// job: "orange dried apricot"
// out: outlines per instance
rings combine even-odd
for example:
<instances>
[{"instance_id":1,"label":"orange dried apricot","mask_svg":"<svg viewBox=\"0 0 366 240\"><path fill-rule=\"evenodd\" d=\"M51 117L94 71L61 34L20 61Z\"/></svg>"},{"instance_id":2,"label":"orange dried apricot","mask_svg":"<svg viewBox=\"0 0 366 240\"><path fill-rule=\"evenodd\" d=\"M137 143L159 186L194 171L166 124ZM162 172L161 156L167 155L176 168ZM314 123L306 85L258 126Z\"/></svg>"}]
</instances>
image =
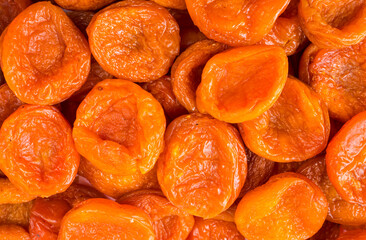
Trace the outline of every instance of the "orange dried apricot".
<instances>
[{"instance_id":1,"label":"orange dried apricot","mask_svg":"<svg viewBox=\"0 0 366 240\"><path fill-rule=\"evenodd\" d=\"M15 204L0 204L0 225L7 224L12 224L19 225L27 229L29 225L29 221L30 211L33 205L33 201L29 201L31 202L27 202Z\"/></svg>"},{"instance_id":2,"label":"orange dried apricot","mask_svg":"<svg viewBox=\"0 0 366 240\"><path fill-rule=\"evenodd\" d=\"M178 9L182 10L186 9L186 7L185 0L153 0L151 1L155 2L160 5L167 8Z\"/></svg>"},{"instance_id":3,"label":"orange dried apricot","mask_svg":"<svg viewBox=\"0 0 366 240\"><path fill-rule=\"evenodd\" d=\"M62 222L58 240L62 240L71 239L76 240L81 239L85 240L104 239L135 240L142 239L147 240L151 240L155 239L154 232L149 216L140 209L136 207L128 205L121 205L113 201L105 199L91 199L83 202L68 212L63 219Z\"/></svg>"},{"instance_id":4,"label":"orange dried apricot","mask_svg":"<svg viewBox=\"0 0 366 240\"><path fill-rule=\"evenodd\" d=\"M2 52L1 56L2 68L6 81L17 97L24 102L31 104L50 105L59 103L71 96L74 92L78 90L86 80L90 69L90 51L86 39L62 10L48 2L39 2L32 5L17 16L8 27L2 43Z\"/></svg>"},{"instance_id":5,"label":"orange dried apricot","mask_svg":"<svg viewBox=\"0 0 366 240\"><path fill-rule=\"evenodd\" d=\"M269 33L277 18L286 8L290 1L291 0L283 0L263 1L259 0L249 1L244 0L234 1L228 1L216 0L212 1L204 0L186 0L187 9L193 21L208 38L233 46L251 45L259 41L268 33Z\"/></svg>"},{"instance_id":6,"label":"orange dried apricot","mask_svg":"<svg viewBox=\"0 0 366 240\"><path fill-rule=\"evenodd\" d=\"M315 57L317 53L320 49L315 45L314 44L310 44L304 51L301 57L299 64L299 78L300 80L308 85L310 85L311 81L311 76L309 71L309 67L312 62L313 62Z\"/></svg>"},{"instance_id":7,"label":"orange dried apricot","mask_svg":"<svg viewBox=\"0 0 366 240\"><path fill-rule=\"evenodd\" d=\"M358 114L345 123L338 133L333 138L328 145L326 152L326 163L328 176L331 182L339 194L345 201L366 206L366 176L364 173L366 168L365 151L366 136L364 133L366 130L366 111Z\"/></svg>"},{"instance_id":8,"label":"orange dried apricot","mask_svg":"<svg viewBox=\"0 0 366 240\"><path fill-rule=\"evenodd\" d=\"M10 89L7 84L4 84L0 86L0 127L5 120L5 119L9 117L17 108L23 104L23 102L18 99Z\"/></svg>"},{"instance_id":9,"label":"orange dried apricot","mask_svg":"<svg viewBox=\"0 0 366 240\"><path fill-rule=\"evenodd\" d=\"M248 239L294 239L306 239L314 235L322 226L325 220L327 213L328 205L325 197L321 190L313 183L302 175L293 173L284 173L271 177L267 183L249 192L243 197L238 206L235 215L235 222L240 232Z\"/></svg>"},{"instance_id":10,"label":"orange dried apricot","mask_svg":"<svg viewBox=\"0 0 366 240\"><path fill-rule=\"evenodd\" d=\"M70 127L59 111L55 107L47 106L23 105L9 117L4 122L0 131L0 168L14 185L29 194L45 197L61 192L65 191L71 184L76 175L80 157L75 148Z\"/></svg>"},{"instance_id":11,"label":"orange dried apricot","mask_svg":"<svg viewBox=\"0 0 366 240\"><path fill-rule=\"evenodd\" d=\"M5 240L31 240L29 233L26 230L19 226L15 225L0 225L0 239Z\"/></svg>"},{"instance_id":12,"label":"orange dried apricot","mask_svg":"<svg viewBox=\"0 0 366 240\"><path fill-rule=\"evenodd\" d=\"M135 0L126 0L111 5L97 13L93 18L87 29L90 47L94 57L103 68L115 77L129 80L137 82L146 82L157 79L167 74L172 63L179 52L179 46L180 40L179 31L179 27L175 20L166 9L151 1Z\"/></svg>"},{"instance_id":13,"label":"orange dried apricot","mask_svg":"<svg viewBox=\"0 0 366 240\"><path fill-rule=\"evenodd\" d=\"M80 11L95 10L99 9L115 1L117 0L114 0L69 0L55 0L55 2L63 8L67 9Z\"/></svg>"},{"instance_id":14,"label":"orange dried apricot","mask_svg":"<svg viewBox=\"0 0 366 240\"><path fill-rule=\"evenodd\" d=\"M0 1L0 35L5 29L17 15L30 5L32 4L32 0L4 0Z\"/></svg>"},{"instance_id":15,"label":"orange dried apricot","mask_svg":"<svg viewBox=\"0 0 366 240\"><path fill-rule=\"evenodd\" d=\"M330 131L330 122L327 109L325 105L318 96L318 95L303 83L296 79L289 77L279 99L272 107L256 119L238 124L239 128L246 146L252 151L258 155L273 161L280 162L304 161L322 152L325 148L327 144Z\"/></svg>"},{"instance_id":16,"label":"orange dried apricot","mask_svg":"<svg viewBox=\"0 0 366 240\"><path fill-rule=\"evenodd\" d=\"M288 61L283 49L276 46L247 46L249 47L234 48L218 54L211 58L204 67L202 75L202 80L196 92L196 102L198 110L202 113L207 113L220 120L232 123L239 123L257 118L274 104L280 95L283 88L286 82L288 70Z\"/></svg>"},{"instance_id":17,"label":"orange dried apricot","mask_svg":"<svg viewBox=\"0 0 366 240\"><path fill-rule=\"evenodd\" d=\"M0 178L0 204L12 204L19 203L28 202L36 198L37 196L29 194L28 193L21 190L9 181L9 179L4 178Z\"/></svg>"},{"instance_id":18,"label":"orange dried apricot","mask_svg":"<svg viewBox=\"0 0 366 240\"><path fill-rule=\"evenodd\" d=\"M164 146L164 135L166 123L163 109L157 100L150 94L134 83L125 80L113 79L107 79L97 84L89 93L79 106L73 130L73 135L78 152L96 167L104 172L120 175L131 175L139 171L144 174L152 169Z\"/></svg>"},{"instance_id":19,"label":"orange dried apricot","mask_svg":"<svg viewBox=\"0 0 366 240\"><path fill-rule=\"evenodd\" d=\"M214 217L227 209L235 200L238 196L245 180L247 169L246 157L243 143L237 130L231 125L201 114L195 113L182 116L176 119L168 126L165 138L166 146L158 161L158 180L161 188L165 196L177 207L184 210L193 215L207 218Z\"/></svg>"},{"instance_id":20,"label":"orange dried apricot","mask_svg":"<svg viewBox=\"0 0 366 240\"><path fill-rule=\"evenodd\" d=\"M121 204L126 204L130 205L135 206L143 210L150 216L154 230L156 239L159 240L175 240L186 239L191 231L193 227L194 223L194 219L192 215L190 215L184 211L179 209L169 202L161 192L156 190L140 190L142 191L133 192L124 196L117 201Z\"/></svg>"},{"instance_id":21,"label":"orange dried apricot","mask_svg":"<svg viewBox=\"0 0 366 240\"><path fill-rule=\"evenodd\" d=\"M339 48L356 44L360 42L366 35L366 2L363 0L337 0L333 1L329 0L300 0L299 5L299 17L301 25L307 37L316 45L321 48Z\"/></svg>"},{"instance_id":22,"label":"orange dried apricot","mask_svg":"<svg viewBox=\"0 0 366 240\"><path fill-rule=\"evenodd\" d=\"M182 54L178 56L173 65L171 71L172 81L172 85L174 93L180 103L190 112L197 112L196 101L196 92L197 88L201 81L202 71L204 67L208 60L216 54L226 49L226 47L224 44L218 43L212 40L203 40L193 44L185 50Z\"/></svg>"}]
</instances>

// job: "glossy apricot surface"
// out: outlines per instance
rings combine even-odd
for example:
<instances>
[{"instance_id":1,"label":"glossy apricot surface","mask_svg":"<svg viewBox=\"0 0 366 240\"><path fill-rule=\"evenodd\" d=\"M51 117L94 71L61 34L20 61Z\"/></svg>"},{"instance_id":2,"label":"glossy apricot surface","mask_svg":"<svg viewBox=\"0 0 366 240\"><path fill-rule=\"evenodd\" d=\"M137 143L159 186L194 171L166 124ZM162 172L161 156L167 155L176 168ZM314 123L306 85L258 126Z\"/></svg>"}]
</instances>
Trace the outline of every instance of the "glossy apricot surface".
<instances>
[{"instance_id":1,"label":"glossy apricot surface","mask_svg":"<svg viewBox=\"0 0 366 240\"><path fill-rule=\"evenodd\" d=\"M19 203L28 202L32 200L38 196L36 196L28 193L18 188L6 178L0 178L0 204L12 204Z\"/></svg>"},{"instance_id":2,"label":"glossy apricot surface","mask_svg":"<svg viewBox=\"0 0 366 240\"><path fill-rule=\"evenodd\" d=\"M0 225L0 238L4 240L31 240L31 239L28 232L26 230L19 226L15 225Z\"/></svg>"}]
</instances>

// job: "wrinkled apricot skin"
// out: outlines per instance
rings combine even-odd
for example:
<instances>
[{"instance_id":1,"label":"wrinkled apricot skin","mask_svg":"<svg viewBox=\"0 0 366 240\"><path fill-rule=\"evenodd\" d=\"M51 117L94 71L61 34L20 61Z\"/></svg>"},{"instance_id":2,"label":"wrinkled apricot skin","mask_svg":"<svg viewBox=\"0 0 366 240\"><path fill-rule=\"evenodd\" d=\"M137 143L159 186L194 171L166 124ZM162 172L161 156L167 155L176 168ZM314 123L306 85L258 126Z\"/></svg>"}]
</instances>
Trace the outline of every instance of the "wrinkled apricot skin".
<instances>
[{"instance_id":1,"label":"wrinkled apricot skin","mask_svg":"<svg viewBox=\"0 0 366 240\"><path fill-rule=\"evenodd\" d=\"M202 71L204 67L208 60L216 54L225 50L226 46L224 44L218 43L212 40L203 40L193 44L184 51L175 61L173 65L171 70L173 91L179 102L190 112L197 112L196 99L196 92L197 88L201 81Z\"/></svg>"},{"instance_id":2,"label":"wrinkled apricot skin","mask_svg":"<svg viewBox=\"0 0 366 240\"><path fill-rule=\"evenodd\" d=\"M170 203L160 191L152 190L143 190L134 192L124 196L117 201L121 204L128 204L137 207L141 209L150 216L157 240L175 240L186 239L191 231L194 224L194 220L193 216L179 209Z\"/></svg>"},{"instance_id":3,"label":"wrinkled apricot skin","mask_svg":"<svg viewBox=\"0 0 366 240\"><path fill-rule=\"evenodd\" d=\"M245 150L242 141L238 132L234 127L228 124L212 118L210 116L194 113L196 114L185 115L176 119L168 126L165 138L166 146L158 161L158 181L165 196L177 207L184 210L193 215L207 218L214 217L229 208L238 196L245 180L247 170Z\"/></svg>"},{"instance_id":4,"label":"wrinkled apricot skin","mask_svg":"<svg viewBox=\"0 0 366 240\"><path fill-rule=\"evenodd\" d=\"M309 39L316 45L321 48L339 48L356 44L358 43L366 37L366 2L363 0L338 0L334 1L326 0L300 0L299 5L299 17L302 28Z\"/></svg>"},{"instance_id":5,"label":"wrinkled apricot skin","mask_svg":"<svg viewBox=\"0 0 366 240\"><path fill-rule=\"evenodd\" d=\"M18 188L7 179L3 178L0 178L0 204L12 204L19 203L28 202L36 198L36 196L31 194L29 194L23 191Z\"/></svg>"},{"instance_id":6,"label":"wrinkled apricot skin","mask_svg":"<svg viewBox=\"0 0 366 240\"><path fill-rule=\"evenodd\" d=\"M39 2L32 5L16 17L8 27L2 43L2 53L1 57L2 67L6 81L17 97L24 102L31 104L50 105L59 103L71 96L74 92L78 90L86 80L90 69L90 51L86 39L62 10L48 2Z\"/></svg>"},{"instance_id":7,"label":"wrinkled apricot skin","mask_svg":"<svg viewBox=\"0 0 366 240\"><path fill-rule=\"evenodd\" d=\"M115 77L130 80L136 82L146 82L155 80L167 74L172 63L179 52L180 37L179 34L179 26L171 15L166 9L151 1L133 0L126 0L111 5L97 13L93 18L87 29L90 47L94 57L103 68Z\"/></svg>"},{"instance_id":8,"label":"wrinkled apricot skin","mask_svg":"<svg viewBox=\"0 0 366 240\"><path fill-rule=\"evenodd\" d=\"M318 50L312 47L308 50L309 57L303 57L305 62L302 67L304 72L308 72L308 74L302 72L304 80L308 79L309 84L314 91L318 93L327 106L329 110L330 117L342 122L345 122L358 113L366 110L366 85L364 81L366 77L366 39L359 43L359 44L339 49L324 49Z\"/></svg>"},{"instance_id":9,"label":"wrinkled apricot skin","mask_svg":"<svg viewBox=\"0 0 366 240\"><path fill-rule=\"evenodd\" d=\"M81 11L96 10L108 5L109 4L115 1L116 0L55 0L55 2L63 8L73 10Z\"/></svg>"},{"instance_id":10,"label":"wrinkled apricot skin","mask_svg":"<svg viewBox=\"0 0 366 240\"><path fill-rule=\"evenodd\" d=\"M233 46L251 45L259 41L268 33L269 33L277 18L285 9L291 0L260 1L262 0L249 1L243 0L233 2L216 0L212 1L204 0L186 0L187 9L193 21L208 38Z\"/></svg>"},{"instance_id":11,"label":"wrinkled apricot skin","mask_svg":"<svg viewBox=\"0 0 366 240\"><path fill-rule=\"evenodd\" d=\"M13 224L21 226L27 229L29 225L29 221L30 211L33 205L33 201L29 201L31 202L27 202L16 204L0 204L0 225L9 224Z\"/></svg>"},{"instance_id":12,"label":"wrinkled apricot skin","mask_svg":"<svg viewBox=\"0 0 366 240\"><path fill-rule=\"evenodd\" d=\"M23 102L18 99L10 89L7 84L4 84L0 86L0 127L5 120L5 119L9 117L17 108L23 104Z\"/></svg>"},{"instance_id":13,"label":"wrinkled apricot skin","mask_svg":"<svg viewBox=\"0 0 366 240\"><path fill-rule=\"evenodd\" d=\"M341 129L333 138L328 145L326 152L326 163L328 176L331 182L341 197L345 200L351 203L355 203L366 206L366 185L365 183L366 177L363 173L366 167L365 154L366 135L364 133L366 130L366 112L361 112L345 123Z\"/></svg>"},{"instance_id":14,"label":"wrinkled apricot skin","mask_svg":"<svg viewBox=\"0 0 366 240\"><path fill-rule=\"evenodd\" d=\"M120 175L131 175L139 171L144 174L152 169L164 146L164 135L166 123L164 112L159 102L150 94L137 85L126 80L112 79L107 79L97 84L87 96L80 105L77 111L77 115L73 130L73 135L78 152L96 167L104 172Z\"/></svg>"},{"instance_id":15,"label":"wrinkled apricot skin","mask_svg":"<svg viewBox=\"0 0 366 240\"><path fill-rule=\"evenodd\" d=\"M148 215L138 208L130 205L121 205L113 201L104 199L90 199L81 203L66 214L62 221L60 232L58 240L64 240L68 239L79 240L115 239L126 240L137 240L142 239L151 240L155 239L153 228L151 224L151 220Z\"/></svg>"},{"instance_id":16,"label":"wrinkled apricot skin","mask_svg":"<svg viewBox=\"0 0 366 240\"><path fill-rule=\"evenodd\" d=\"M284 50L276 46L247 46L249 47L234 48L218 54L211 58L204 67L202 75L202 80L196 92L196 102L198 109L201 113L207 113L220 120L231 123L238 123L254 119L259 116L271 107L279 97L286 82L288 69L288 61L286 56ZM257 71L259 67L262 71Z\"/></svg>"},{"instance_id":17,"label":"wrinkled apricot skin","mask_svg":"<svg viewBox=\"0 0 366 240\"><path fill-rule=\"evenodd\" d=\"M182 115L187 113L186 109L180 104L175 95L172 88L171 78L169 76L165 76L155 81L144 83L142 87L147 91L151 93L159 102L162 106L168 118L172 120Z\"/></svg>"},{"instance_id":18,"label":"wrinkled apricot skin","mask_svg":"<svg viewBox=\"0 0 366 240\"><path fill-rule=\"evenodd\" d=\"M325 148L327 144L330 131L330 122L327 108L315 92L298 80L293 78L288 78L285 86L279 98L273 107L257 118L251 121L244 122L239 124L239 128L246 146L252 151L258 155L273 161L280 162L304 161L322 152Z\"/></svg>"},{"instance_id":19,"label":"wrinkled apricot skin","mask_svg":"<svg viewBox=\"0 0 366 240\"><path fill-rule=\"evenodd\" d=\"M79 163L79 155L76 150L73 142L71 128L67 122L56 108L49 106L23 105L8 118L4 122L0 131L0 168L14 185L21 190L29 194L45 197L64 191L70 186L76 175Z\"/></svg>"},{"instance_id":20,"label":"wrinkled apricot skin","mask_svg":"<svg viewBox=\"0 0 366 240\"><path fill-rule=\"evenodd\" d=\"M238 206L235 215L235 222L240 232L248 239L295 239L306 239L314 235L322 226L326 218L328 205L325 197L321 190L313 183L302 175L293 173L284 173L271 177L267 183L249 192L243 197Z\"/></svg>"},{"instance_id":21,"label":"wrinkled apricot skin","mask_svg":"<svg viewBox=\"0 0 366 240\"><path fill-rule=\"evenodd\" d=\"M26 232L26 230L19 226L15 225L0 225L0 239L5 240L31 240L31 239L28 232Z\"/></svg>"}]
</instances>

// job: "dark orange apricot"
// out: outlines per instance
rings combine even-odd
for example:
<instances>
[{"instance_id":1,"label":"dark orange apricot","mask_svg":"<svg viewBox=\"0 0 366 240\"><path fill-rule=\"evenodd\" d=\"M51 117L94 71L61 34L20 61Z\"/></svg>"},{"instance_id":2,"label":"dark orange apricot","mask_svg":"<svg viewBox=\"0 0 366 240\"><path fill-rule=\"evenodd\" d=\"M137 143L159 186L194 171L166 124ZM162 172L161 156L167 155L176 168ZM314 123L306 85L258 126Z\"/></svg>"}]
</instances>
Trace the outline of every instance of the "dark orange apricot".
<instances>
[{"instance_id":1,"label":"dark orange apricot","mask_svg":"<svg viewBox=\"0 0 366 240\"><path fill-rule=\"evenodd\" d=\"M193 21L208 38L233 46L251 45L259 41L268 33L269 33L276 20L286 8L290 1L291 0L285 0L263 1L258 0L250 1L243 0L233 1L228 1L216 0L212 1L204 0L186 0L187 9Z\"/></svg>"},{"instance_id":2,"label":"dark orange apricot","mask_svg":"<svg viewBox=\"0 0 366 240\"><path fill-rule=\"evenodd\" d=\"M124 240L137 240L141 239L148 240L153 240L155 239L153 227L152 226L150 217L142 210L136 207L129 205L121 205L113 201L105 199L90 199L81 203L66 214L62 221L61 227L58 240L64 240L68 239L79 240L115 239Z\"/></svg>"},{"instance_id":3,"label":"dark orange apricot","mask_svg":"<svg viewBox=\"0 0 366 240\"><path fill-rule=\"evenodd\" d=\"M180 38L178 25L172 16L166 9L151 1L135 0L126 0L111 5L97 13L93 18L87 29L90 47L94 57L103 68L115 77L129 80L137 82L146 82L155 80L167 74L175 58L179 53Z\"/></svg>"},{"instance_id":4,"label":"dark orange apricot","mask_svg":"<svg viewBox=\"0 0 366 240\"><path fill-rule=\"evenodd\" d=\"M311 81L311 76L309 71L309 67L312 62L313 62L316 55L320 49L315 45L314 44L310 44L304 51L301 57L299 64L299 78L300 80L308 85L310 85Z\"/></svg>"},{"instance_id":5,"label":"dark orange apricot","mask_svg":"<svg viewBox=\"0 0 366 240\"><path fill-rule=\"evenodd\" d=\"M0 168L14 185L21 190L29 194L45 197L64 191L70 186L76 175L79 163L79 155L76 151L72 137L71 127L55 107L47 106L23 105L9 117L4 122L0 131Z\"/></svg>"},{"instance_id":6,"label":"dark orange apricot","mask_svg":"<svg viewBox=\"0 0 366 240\"><path fill-rule=\"evenodd\" d=\"M15 225L0 225L0 239L5 240L31 240L29 233L23 228L19 226Z\"/></svg>"},{"instance_id":7,"label":"dark orange apricot","mask_svg":"<svg viewBox=\"0 0 366 240\"><path fill-rule=\"evenodd\" d=\"M96 10L108 5L116 0L91 0L93 1L87 0L55 0L55 2L63 8L66 9L81 11Z\"/></svg>"},{"instance_id":8,"label":"dark orange apricot","mask_svg":"<svg viewBox=\"0 0 366 240\"><path fill-rule=\"evenodd\" d=\"M177 207L184 210L193 215L208 218L214 217L229 208L238 196L246 178L247 166L244 146L237 130L231 125L212 118L210 116L194 113L195 114L185 115L176 119L168 126L165 138L166 146L158 161L158 180L161 188L165 196Z\"/></svg>"},{"instance_id":9,"label":"dark orange apricot","mask_svg":"<svg viewBox=\"0 0 366 240\"><path fill-rule=\"evenodd\" d=\"M6 178L0 178L0 204L12 204L19 203L28 202L36 198L37 196L28 193L18 188Z\"/></svg>"},{"instance_id":10,"label":"dark orange apricot","mask_svg":"<svg viewBox=\"0 0 366 240\"><path fill-rule=\"evenodd\" d=\"M357 229L353 230L343 231L341 230L338 238L336 239L339 240L365 240L366 238L366 230L364 229Z\"/></svg>"},{"instance_id":11,"label":"dark orange apricot","mask_svg":"<svg viewBox=\"0 0 366 240\"><path fill-rule=\"evenodd\" d=\"M366 156L365 158L366 150L366 134L363 133L366 131L366 111L358 114L345 123L338 133L333 138L328 145L326 152L326 163L328 176L331 182L339 194L345 201L366 206L366 175L364 174L366 169Z\"/></svg>"},{"instance_id":12,"label":"dark orange apricot","mask_svg":"<svg viewBox=\"0 0 366 240\"><path fill-rule=\"evenodd\" d=\"M154 168L150 171L144 174L138 171L131 175L120 175L112 174L102 171L95 167L88 161L82 158L80 163L79 170L79 174L87 179L92 185L95 188L99 191L107 195L116 199L127 193L141 189L158 189L159 187L156 174L156 168Z\"/></svg>"},{"instance_id":13,"label":"dark orange apricot","mask_svg":"<svg viewBox=\"0 0 366 240\"><path fill-rule=\"evenodd\" d=\"M283 88L286 82L288 70L288 60L283 49L276 46L247 46L249 47L234 48L218 54L211 58L204 67L202 74L202 80L196 92L196 102L198 110L202 113L207 113L220 120L232 123L239 123L257 118L274 104L280 95Z\"/></svg>"},{"instance_id":14,"label":"dark orange apricot","mask_svg":"<svg viewBox=\"0 0 366 240\"><path fill-rule=\"evenodd\" d=\"M325 221L322 227L315 235L308 239L309 240L336 240L339 235L339 225L328 221Z\"/></svg>"},{"instance_id":15,"label":"dark orange apricot","mask_svg":"<svg viewBox=\"0 0 366 240\"><path fill-rule=\"evenodd\" d=\"M170 76L165 76L157 80L151 82L145 83L142 86L145 90L151 93L159 102L162 106L168 118L172 120L184 114L188 113L184 107L180 104L175 95L173 91L171 80Z\"/></svg>"},{"instance_id":16,"label":"dark orange apricot","mask_svg":"<svg viewBox=\"0 0 366 240\"><path fill-rule=\"evenodd\" d=\"M111 79L107 79L97 84L89 93L80 105L77 111L76 121L74 122L73 135L78 152L96 167L104 172L120 175L130 175L134 174L138 171L144 174L151 170L160 154L163 150L164 142L164 135L166 123L163 109L158 101L150 94L137 85L127 80Z\"/></svg>"},{"instance_id":17,"label":"dark orange apricot","mask_svg":"<svg viewBox=\"0 0 366 240\"><path fill-rule=\"evenodd\" d=\"M4 84L0 86L0 127L5 120L5 119L9 117L17 108L23 104L23 102L18 99L10 89L7 84Z\"/></svg>"},{"instance_id":18,"label":"dark orange apricot","mask_svg":"<svg viewBox=\"0 0 366 240\"><path fill-rule=\"evenodd\" d=\"M87 41L82 34L62 10L48 2L39 2L32 5L16 17L8 27L2 43L2 52L1 56L2 68L6 81L17 97L24 102L31 104L50 105L60 103L69 97L83 85L87 78L90 68L90 52Z\"/></svg>"},{"instance_id":19,"label":"dark orange apricot","mask_svg":"<svg viewBox=\"0 0 366 240\"><path fill-rule=\"evenodd\" d=\"M289 77L279 99L272 107L256 119L238 124L239 128L246 146L252 151L258 155L273 161L280 162L284 162L303 161L315 156L323 151L327 144L330 131L330 122L327 108L315 92L297 79Z\"/></svg>"},{"instance_id":20,"label":"dark orange apricot","mask_svg":"<svg viewBox=\"0 0 366 240\"><path fill-rule=\"evenodd\" d=\"M159 240L177 240L186 239L191 231L194 224L194 220L193 216L184 211L179 209L172 204L163 194L163 193L157 190L140 190L142 191L133 192L124 196L117 201L121 204L126 204L130 205L135 206L141 209L150 216L154 230L156 239Z\"/></svg>"},{"instance_id":21,"label":"dark orange apricot","mask_svg":"<svg viewBox=\"0 0 366 240\"><path fill-rule=\"evenodd\" d=\"M224 44L218 43L212 40L203 40L193 44L184 51L175 61L172 67L171 72L173 90L175 95L180 103L190 112L197 112L196 99L196 92L197 88L201 81L202 71L204 67L208 60L216 54L223 51L227 48Z\"/></svg>"},{"instance_id":22,"label":"dark orange apricot","mask_svg":"<svg viewBox=\"0 0 366 240\"><path fill-rule=\"evenodd\" d=\"M358 204L350 203L342 199L330 181L327 174L326 169L325 157L323 155L307 161L296 171L305 176L311 180L320 187L327 199L328 204L329 204L327 220L336 223L346 225L351 225L355 226L359 225L366 224L366 207Z\"/></svg>"},{"instance_id":23,"label":"dark orange apricot","mask_svg":"<svg viewBox=\"0 0 366 240\"><path fill-rule=\"evenodd\" d=\"M160 5L166 8L177 9L183 10L186 9L186 5L184 0L153 0L151 1L155 2Z\"/></svg>"},{"instance_id":24,"label":"dark orange apricot","mask_svg":"<svg viewBox=\"0 0 366 240\"><path fill-rule=\"evenodd\" d=\"M359 44L339 49L322 49L317 51L313 46L308 52L311 57L303 57L305 63L302 67L304 72L308 71L309 73L303 73L304 82L308 78L309 84L314 91L318 93L327 106L331 117L338 121L345 122L358 113L366 110L366 85L364 81L366 74L366 39L359 43Z\"/></svg>"},{"instance_id":25,"label":"dark orange apricot","mask_svg":"<svg viewBox=\"0 0 366 240\"><path fill-rule=\"evenodd\" d=\"M30 5L32 4L32 0L4 0L0 1L0 35L5 29L17 15Z\"/></svg>"},{"instance_id":26,"label":"dark orange apricot","mask_svg":"<svg viewBox=\"0 0 366 240\"><path fill-rule=\"evenodd\" d=\"M249 192L243 197L238 206L235 215L235 222L240 232L248 239L260 239L264 240L269 239L306 239L314 235L322 226L326 218L328 206L326 199L319 187L318 187L308 179L302 175L293 173L284 173L271 177L267 183Z\"/></svg>"},{"instance_id":27,"label":"dark orange apricot","mask_svg":"<svg viewBox=\"0 0 366 240\"><path fill-rule=\"evenodd\" d=\"M328 0L300 0L299 5L299 17L301 25L307 37L316 45L321 48L339 48L356 44L360 42L366 35L366 2L363 0L334 0L336 1Z\"/></svg>"},{"instance_id":28,"label":"dark orange apricot","mask_svg":"<svg viewBox=\"0 0 366 240\"><path fill-rule=\"evenodd\" d=\"M13 224L21 226L28 230L29 222L30 211L33 205L33 201L29 201L31 202L27 202L15 204L0 204L0 225L9 224Z\"/></svg>"}]
</instances>

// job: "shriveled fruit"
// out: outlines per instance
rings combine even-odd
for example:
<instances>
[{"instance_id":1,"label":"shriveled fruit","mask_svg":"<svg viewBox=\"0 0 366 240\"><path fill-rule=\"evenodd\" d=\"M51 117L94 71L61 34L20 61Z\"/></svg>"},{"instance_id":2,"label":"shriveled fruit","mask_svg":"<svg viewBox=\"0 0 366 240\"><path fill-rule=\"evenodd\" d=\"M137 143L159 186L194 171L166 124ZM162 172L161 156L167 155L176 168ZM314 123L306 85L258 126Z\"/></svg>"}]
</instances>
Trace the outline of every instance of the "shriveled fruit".
<instances>
[{"instance_id":1,"label":"shriveled fruit","mask_svg":"<svg viewBox=\"0 0 366 240\"><path fill-rule=\"evenodd\" d=\"M105 70L114 76L118 78L126 79L137 82L146 82L157 79L167 74L172 63L179 52L179 46L180 40L178 24L166 9L151 1L135 0L126 0L111 5L97 13L93 18L87 29L90 47L94 57Z\"/></svg>"},{"instance_id":2,"label":"shriveled fruit","mask_svg":"<svg viewBox=\"0 0 366 240\"><path fill-rule=\"evenodd\" d=\"M210 117L210 116L194 113L195 114L185 115L176 119L168 126L165 138L166 146L158 162L158 180L164 195L177 207L184 210L193 215L207 218L214 217L227 209L235 200L238 196L245 180L247 170L246 157L243 143L237 130L233 126Z\"/></svg>"},{"instance_id":3,"label":"shriveled fruit","mask_svg":"<svg viewBox=\"0 0 366 240\"><path fill-rule=\"evenodd\" d=\"M280 162L284 162L303 161L315 156L323 151L327 144L330 131L330 122L327 109L325 105L318 96L318 95L303 83L296 79L289 77L285 87L276 103L268 110L256 119L238 124L246 146L255 153L270 160Z\"/></svg>"},{"instance_id":4,"label":"shriveled fruit","mask_svg":"<svg viewBox=\"0 0 366 240\"><path fill-rule=\"evenodd\" d=\"M5 240L31 240L29 233L23 228L19 226L15 225L0 225L0 239Z\"/></svg>"},{"instance_id":5,"label":"shriveled fruit","mask_svg":"<svg viewBox=\"0 0 366 240\"><path fill-rule=\"evenodd\" d=\"M117 0L91 0L93 1L87 0L55 0L55 2L63 8L73 10L83 11L92 10L97 10Z\"/></svg>"},{"instance_id":6,"label":"shriveled fruit","mask_svg":"<svg viewBox=\"0 0 366 240\"><path fill-rule=\"evenodd\" d=\"M216 55L209 60L203 70L201 83L198 87L197 92L196 102L198 109L201 113L207 113L220 120L232 123L238 123L254 119L259 116L271 107L279 97L286 82L288 69L288 61L283 49L276 46L251 46L231 49Z\"/></svg>"},{"instance_id":7,"label":"shriveled fruit","mask_svg":"<svg viewBox=\"0 0 366 240\"><path fill-rule=\"evenodd\" d=\"M0 1L0 35L4 30L18 14L30 5L33 3L29 0L4 0Z\"/></svg>"},{"instance_id":8,"label":"shriveled fruit","mask_svg":"<svg viewBox=\"0 0 366 240\"><path fill-rule=\"evenodd\" d=\"M284 173L271 177L267 183L247 193L242 199L239 204L235 214L235 222L240 232L248 239L260 239L264 240L269 239L306 239L314 235L322 226L326 218L328 205L325 197L321 190L313 183L302 175L293 173Z\"/></svg>"},{"instance_id":9,"label":"shriveled fruit","mask_svg":"<svg viewBox=\"0 0 366 240\"><path fill-rule=\"evenodd\" d=\"M62 10L48 2L40 2L33 4L16 17L8 27L2 43L2 53L1 57L2 67L6 81L17 97L24 102L31 104L50 105L61 102L69 97L83 85L87 78L90 68L90 51L86 39Z\"/></svg>"},{"instance_id":10,"label":"shriveled fruit","mask_svg":"<svg viewBox=\"0 0 366 240\"><path fill-rule=\"evenodd\" d=\"M4 84L0 86L0 127L5 120L5 119L9 117L17 108L23 104L23 102L18 99L10 89L7 84Z\"/></svg>"},{"instance_id":11,"label":"shriveled fruit","mask_svg":"<svg viewBox=\"0 0 366 240\"><path fill-rule=\"evenodd\" d=\"M136 207L128 205L121 205L110 200L102 199L90 199L81 203L66 214L62 221L60 232L58 239L61 240L71 239L75 240L104 239L135 240L143 239L150 240L155 239L154 232L149 216L140 209Z\"/></svg>"}]
</instances>

